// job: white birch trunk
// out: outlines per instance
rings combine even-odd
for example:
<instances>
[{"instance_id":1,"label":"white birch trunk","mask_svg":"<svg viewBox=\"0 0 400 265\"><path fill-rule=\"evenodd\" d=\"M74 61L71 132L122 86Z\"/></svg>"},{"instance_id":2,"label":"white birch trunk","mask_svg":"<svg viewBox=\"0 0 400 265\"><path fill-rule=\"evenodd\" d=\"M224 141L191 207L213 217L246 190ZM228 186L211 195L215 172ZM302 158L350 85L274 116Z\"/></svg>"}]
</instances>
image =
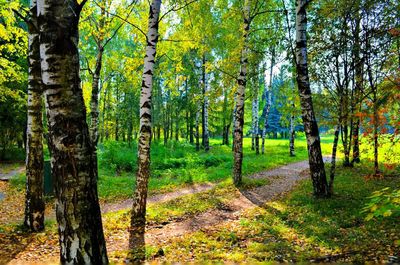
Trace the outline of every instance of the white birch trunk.
<instances>
[{"instance_id":1,"label":"white birch trunk","mask_svg":"<svg viewBox=\"0 0 400 265\"><path fill-rule=\"evenodd\" d=\"M25 211L25 217L24 224L32 231L36 232L44 229L44 215L45 205L44 201L43 164L43 146L42 142L43 136L42 113L42 98L43 88L41 74L39 43L39 33L37 27L37 5L35 0L31 1L31 24L28 25L29 32L28 57L29 66L28 85L27 123L26 162L26 188Z\"/></svg>"},{"instance_id":2,"label":"white birch trunk","mask_svg":"<svg viewBox=\"0 0 400 265\"><path fill-rule=\"evenodd\" d=\"M146 219L145 220L146 210L146 205L148 186L148 182L150 175L150 155L151 133L152 128L151 119L151 109L152 103L151 98L152 94L153 78L157 44L159 35L158 31L160 10L161 6L161 0L153 0L150 5L147 38L146 54L144 58L144 70L142 80L142 84L140 100L140 133L138 147L138 170L136 178L136 189L134 195L131 217L131 223L129 237L129 246L133 255L132 258L136 261L141 261L145 259L145 239L144 239Z\"/></svg>"},{"instance_id":3,"label":"white birch trunk","mask_svg":"<svg viewBox=\"0 0 400 265\"><path fill-rule=\"evenodd\" d=\"M235 118L234 143L234 147L233 154L234 158L233 173L233 180L235 185L240 185L242 181L242 171L243 149L243 136L244 114L245 92L247 80L248 51L248 36L250 28L250 0L246 0L244 4L243 38L243 46L241 54L240 70L240 74L238 78L238 87L236 95L237 97Z\"/></svg>"},{"instance_id":4,"label":"white birch trunk","mask_svg":"<svg viewBox=\"0 0 400 265\"><path fill-rule=\"evenodd\" d=\"M306 10L307 0L296 0L296 59L297 81L300 98L304 128L307 140L309 160L311 176L313 184L314 195L318 197L324 197L328 195L328 191L326 175L322 155L320 143L319 131L314 112L310 85L308 72L307 57L307 41L306 37L307 27L307 21Z\"/></svg>"},{"instance_id":5,"label":"white birch trunk","mask_svg":"<svg viewBox=\"0 0 400 265\"><path fill-rule=\"evenodd\" d=\"M80 12L82 7L72 0L38 0L38 18L40 29L40 49L42 78L48 119L49 135L49 144L51 151L52 174L55 178L56 208L60 247L61 264L108 264L107 252L104 238L97 189L97 164L89 134L88 126L86 122L86 113L79 74L78 27Z\"/></svg>"}]
</instances>

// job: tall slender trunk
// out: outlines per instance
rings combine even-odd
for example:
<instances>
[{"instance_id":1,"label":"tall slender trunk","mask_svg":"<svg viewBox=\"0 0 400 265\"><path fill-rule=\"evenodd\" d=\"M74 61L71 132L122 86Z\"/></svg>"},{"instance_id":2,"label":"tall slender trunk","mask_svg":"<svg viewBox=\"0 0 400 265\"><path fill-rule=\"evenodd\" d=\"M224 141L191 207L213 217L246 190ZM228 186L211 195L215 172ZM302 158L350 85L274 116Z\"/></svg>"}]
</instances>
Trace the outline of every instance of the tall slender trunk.
<instances>
[{"instance_id":1,"label":"tall slender trunk","mask_svg":"<svg viewBox=\"0 0 400 265\"><path fill-rule=\"evenodd\" d=\"M105 120L106 114L107 109L106 106L107 99L108 89L104 89L103 104L103 109L101 117L101 127L100 138L100 142L103 142L103 140L105 136L105 128L106 124Z\"/></svg>"},{"instance_id":2,"label":"tall slender trunk","mask_svg":"<svg viewBox=\"0 0 400 265\"><path fill-rule=\"evenodd\" d=\"M130 117L128 119L128 130L127 134L128 146L131 147L132 137L133 125L133 121L131 117L131 115L129 115Z\"/></svg>"},{"instance_id":3,"label":"tall slender trunk","mask_svg":"<svg viewBox=\"0 0 400 265\"><path fill-rule=\"evenodd\" d=\"M259 134L257 133L255 137L255 151L256 155L259 155L260 153L260 149L259 138Z\"/></svg>"},{"instance_id":4,"label":"tall slender trunk","mask_svg":"<svg viewBox=\"0 0 400 265\"><path fill-rule=\"evenodd\" d=\"M179 141L179 110L177 107L176 113L175 128L175 140L178 141Z\"/></svg>"},{"instance_id":5,"label":"tall slender trunk","mask_svg":"<svg viewBox=\"0 0 400 265\"><path fill-rule=\"evenodd\" d=\"M186 130L186 135L185 137L187 141L189 140L190 130L190 126L189 111L190 107L189 105L188 88L188 81L189 80L185 79L185 108L186 108L185 112Z\"/></svg>"},{"instance_id":6,"label":"tall slender trunk","mask_svg":"<svg viewBox=\"0 0 400 265\"><path fill-rule=\"evenodd\" d=\"M191 109L190 113L190 117L189 122L190 120L189 135L189 140L190 144L194 144L194 137L193 130L194 132L193 118L193 114Z\"/></svg>"},{"instance_id":7,"label":"tall slender trunk","mask_svg":"<svg viewBox=\"0 0 400 265\"><path fill-rule=\"evenodd\" d=\"M262 145L261 150L262 148L262 154L266 153L265 152L265 142L266 132L268 124L268 120L271 107L272 103L272 88L273 74L273 70L275 63L275 47L272 47L271 54L271 62L269 86L266 86L265 90L266 104L265 108L264 125L262 132Z\"/></svg>"},{"instance_id":8,"label":"tall slender trunk","mask_svg":"<svg viewBox=\"0 0 400 265\"><path fill-rule=\"evenodd\" d=\"M28 85L27 126L26 134L27 138L26 145L26 186L25 215L24 224L32 231L36 232L44 229L44 215L45 205L43 195L44 191L43 174L43 145L42 141L43 135L42 112L42 96L43 90L41 74L40 56L39 33L37 29L37 2L34 0L31 3L31 21L32 25L28 25L29 35L28 53L29 71Z\"/></svg>"},{"instance_id":9,"label":"tall slender trunk","mask_svg":"<svg viewBox=\"0 0 400 265\"><path fill-rule=\"evenodd\" d=\"M52 174L55 178L56 210L60 247L61 264L108 264L108 261L97 191L97 159L93 152L93 147L89 134L88 126L86 122L86 112L79 75L78 30L79 15L82 7L72 0L38 0L38 19L40 27L40 49L42 76L47 111L50 145L52 156Z\"/></svg>"},{"instance_id":10,"label":"tall slender trunk","mask_svg":"<svg viewBox=\"0 0 400 265\"><path fill-rule=\"evenodd\" d=\"M324 197L328 195L328 190L326 176L320 143L319 131L314 112L311 92L309 80L307 60L307 42L306 37L307 23L306 10L307 0L296 0L296 59L297 81L301 104L303 123L307 141L310 171L313 184L314 195L318 197Z\"/></svg>"},{"instance_id":11,"label":"tall slender trunk","mask_svg":"<svg viewBox=\"0 0 400 265\"><path fill-rule=\"evenodd\" d=\"M226 114L228 111L229 106L228 105L228 94L227 89L224 88L223 92L224 98L223 105L223 109L222 113L223 117L223 121L222 140L222 145L229 145L229 124L228 126L229 118L227 119L227 118Z\"/></svg>"},{"instance_id":12,"label":"tall slender trunk","mask_svg":"<svg viewBox=\"0 0 400 265\"><path fill-rule=\"evenodd\" d=\"M258 142L259 128L258 118L259 106L258 98L259 90L257 82L253 82L253 87L254 85L253 92L252 111L252 133L253 145L251 149L256 150L256 154L259 154L259 146Z\"/></svg>"},{"instance_id":13,"label":"tall slender trunk","mask_svg":"<svg viewBox=\"0 0 400 265\"><path fill-rule=\"evenodd\" d=\"M331 161L330 176L329 184L328 186L329 190L329 194L333 195L334 190L333 186L335 174L336 164L336 155L338 142L339 138L340 127L340 121L339 123L335 128L334 136L334 140L333 144Z\"/></svg>"},{"instance_id":14,"label":"tall slender trunk","mask_svg":"<svg viewBox=\"0 0 400 265\"><path fill-rule=\"evenodd\" d=\"M92 92L91 94L90 109L90 118L91 118L89 131L90 133L90 137L95 148L96 149L99 136L98 135L98 129L99 119L98 121L99 113L99 88L100 72L101 72L103 52L104 50L102 46L98 46L98 52L96 58L96 64L95 69L93 73Z\"/></svg>"},{"instance_id":15,"label":"tall slender trunk","mask_svg":"<svg viewBox=\"0 0 400 265\"><path fill-rule=\"evenodd\" d=\"M245 92L247 80L248 51L248 36L250 28L250 0L246 0L244 4L243 32L243 47L241 53L240 70L240 74L237 81L238 83L238 87L236 95L237 97L235 119L234 142L234 149L233 154L234 158L233 173L233 181L235 185L241 184L242 180L242 171L243 149L243 132L244 118Z\"/></svg>"},{"instance_id":16,"label":"tall slender trunk","mask_svg":"<svg viewBox=\"0 0 400 265\"><path fill-rule=\"evenodd\" d=\"M203 97L202 124L203 122L202 127L203 139L202 143L205 150L205 151L209 151L209 141L208 122L208 108L209 102L207 93L207 89L206 71L205 67L206 61L205 53L203 53L202 62L202 85Z\"/></svg>"},{"instance_id":17,"label":"tall slender trunk","mask_svg":"<svg viewBox=\"0 0 400 265\"><path fill-rule=\"evenodd\" d=\"M293 114L292 114L290 118L290 124L289 141L290 156L295 156L295 146L294 144L295 140L295 133L294 120L295 118ZM294 107L294 104L293 105Z\"/></svg>"},{"instance_id":18,"label":"tall slender trunk","mask_svg":"<svg viewBox=\"0 0 400 265\"><path fill-rule=\"evenodd\" d=\"M349 106L349 102L348 87L344 85L343 86L342 90L341 103L341 111L342 115L341 119L342 123L341 134L343 146L344 156L343 166L347 167L351 165L350 162L350 155L351 143L349 143L349 130L348 126L349 120L349 109L348 111Z\"/></svg>"},{"instance_id":19,"label":"tall slender trunk","mask_svg":"<svg viewBox=\"0 0 400 265\"><path fill-rule=\"evenodd\" d=\"M170 111L170 121L169 119L170 123L169 125L170 131L169 129L170 135L169 137L172 141L173 137L173 130L174 132L173 127L173 111L171 106Z\"/></svg>"},{"instance_id":20,"label":"tall slender trunk","mask_svg":"<svg viewBox=\"0 0 400 265\"><path fill-rule=\"evenodd\" d=\"M373 116L374 114L373 123L373 128L374 148L374 175L377 176L380 174L378 157L379 139L378 129L379 125L378 105L377 98L377 88L374 88L373 95Z\"/></svg>"},{"instance_id":21,"label":"tall slender trunk","mask_svg":"<svg viewBox=\"0 0 400 265\"><path fill-rule=\"evenodd\" d=\"M189 112L187 109L185 113L186 129L186 134L185 136L187 142L189 139L190 131L190 127Z\"/></svg>"},{"instance_id":22,"label":"tall slender trunk","mask_svg":"<svg viewBox=\"0 0 400 265\"><path fill-rule=\"evenodd\" d=\"M161 0L153 0L150 5L147 38L146 54L144 58L144 70L142 80L142 84L140 100L140 132L138 148L138 171L136 177L136 189L134 195L131 217L131 222L129 234L129 246L132 252L134 260L141 261L145 259L145 239L144 239L146 219L145 220L148 183L150 175L150 162L151 126L151 107L152 103L151 99L152 91L154 66L155 64L156 48L159 35L158 33L159 17L161 4Z\"/></svg>"},{"instance_id":23,"label":"tall slender trunk","mask_svg":"<svg viewBox=\"0 0 400 265\"><path fill-rule=\"evenodd\" d=\"M196 145L196 151L199 151L200 149L200 139L199 141L200 136L199 125L200 115L200 111L197 111L196 114L195 124L195 128L196 132L195 131Z\"/></svg>"},{"instance_id":24,"label":"tall slender trunk","mask_svg":"<svg viewBox=\"0 0 400 265\"><path fill-rule=\"evenodd\" d=\"M354 92L355 94L353 106L354 104L356 111L361 111L361 96L363 88L363 63L360 55L361 51L360 32L360 23L361 21L359 17L356 21L356 25L354 35L354 46L355 68L355 90ZM353 128L353 154L352 163L360 163L359 140L359 130L361 121L359 117L357 116L354 123Z\"/></svg>"},{"instance_id":25,"label":"tall slender trunk","mask_svg":"<svg viewBox=\"0 0 400 265\"><path fill-rule=\"evenodd\" d=\"M234 147L235 141L234 142L235 132L235 125L236 109L237 95L235 92L234 99L234 105L232 113L232 128L233 126L232 131L232 151L234 151Z\"/></svg>"},{"instance_id":26,"label":"tall slender trunk","mask_svg":"<svg viewBox=\"0 0 400 265\"><path fill-rule=\"evenodd\" d=\"M119 113L118 110L115 114L115 141L119 141ZM120 95L119 86L117 83L116 90L116 101L117 109L120 102Z\"/></svg>"}]
</instances>

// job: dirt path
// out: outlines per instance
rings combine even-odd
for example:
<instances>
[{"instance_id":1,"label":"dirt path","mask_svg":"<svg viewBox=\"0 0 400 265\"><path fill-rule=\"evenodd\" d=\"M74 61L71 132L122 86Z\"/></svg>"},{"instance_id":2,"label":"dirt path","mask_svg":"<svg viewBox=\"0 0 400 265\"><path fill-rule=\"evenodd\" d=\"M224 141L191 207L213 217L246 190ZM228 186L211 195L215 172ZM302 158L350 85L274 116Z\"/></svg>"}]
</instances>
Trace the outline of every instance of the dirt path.
<instances>
[{"instance_id":1,"label":"dirt path","mask_svg":"<svg viewBox=\"0 0 400 265\"><path fill-rule=\"evenodd\" d=\"M167 201L175 199L182 196L190 194L194 194L207 191L212 189L216 185L212 183L205 183L203 184L195 184L185 188L180 189L176 191L167 193L150 196L147 201L149 203L158 203ZM128 199L123 201L114 203L106 203L101 206L101 212L104 213L113 212L117 211L131 208L133 203L133 199Z\"/></svg>"},{"instance_id":2,"label":"dirt path","mask_svg":"<svg viewBox=\"0 0 400 265\"><path fill-rule=\"evenodd\" d=\"M11 178L16 175L24 172L25 170L25 166L21 166L17 168L6 173L1 173L0 171L0 181L7 181Z\"/></svg>"},{"instance_id":3,"label":"dirt path","mask_svg":"<svg viewBox=\"0 0 400 265\"><path fill-rule=\"evenodd\" d=\"M289 191L295 186L298 181L309 177L306 171L308 168L308 161L302 161L271 170L258 173L249 177L258 179L262 178L271 181L268 185L261 186L250 190L245 190L237 191L237 195L235 199L220 207L200 214L184 220L165 224L167 225L150 228L146 231L146 244L158 244L164 242L172 237L177 237L189 233L195 232L199 230L205 230L216 225L226 222L239 219L242 211L248 209L262 205ZM120 240L113 240L109 238L113 244L109 244L108 248L110 252L128 248L128 238L119 234L115 235Z\"/></svg>"},{"instance_id":4,"label":"dirt path","mask_svg":"<svg viewBox=\"0 0 400 265\"><path fill-rule=\"evenodd\" d=\"M301 180L309 177L306 171L308 168L308 161L302 161L251 175L250 178L261 179L269 179L269 184L249 190L238 190L235 199L217 208L185 219L147 228L146 235L146 244L157 245L162 245L170 239L201 230L205 231L221 224L239 219L243 210L263 205L265 202L273 200L289 191ZM40 258L40 253L49 253L41 257L41 261L56 262L58 258L58 245L51 246L51 252L48 251L50 246L45 245L41 246L28 246L25 250L17 254L15 259L8 264L26 264L33 257L37 257L36 252ZM202 185L197 185L174 192L155 196L149 198L149 203L162 202L174 199L187 194L191 194L206 191L213 188L216 184L204 184ZM109 253L116 251L127 250L128 246L128 232L124 229L122 229L107 235L107 248ZM122 202L113 204L107 204L102 206L102 212L110 212L130 208L132 204L132 200L127 200Z\"/></svg>"}]
</instances>

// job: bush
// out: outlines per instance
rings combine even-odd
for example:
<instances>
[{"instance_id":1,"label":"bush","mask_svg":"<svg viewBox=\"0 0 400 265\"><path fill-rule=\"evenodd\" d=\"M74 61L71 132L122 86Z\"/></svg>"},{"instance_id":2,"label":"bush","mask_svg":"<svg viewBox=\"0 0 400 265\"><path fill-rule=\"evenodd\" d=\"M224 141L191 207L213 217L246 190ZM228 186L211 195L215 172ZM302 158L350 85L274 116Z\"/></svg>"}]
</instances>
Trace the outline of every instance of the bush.
<instances>
[{"instance_id":1,"label":"bush","mask_svg":"<svg viewBox=\"0 0 400 265\"><path fill-rule=\"evenodd\" d=\"M222 156L210 155L206 157L204 161L204 166L207 167L211 167L220 165L220 164L225 162L230 161L230 157L226 156Z\"/></svg>"},{"instance_id":2,"label":"bush","mask_svg":"<svg viewBox=\"0 0 400 265\"><path fill-rule=\"evenodd\" d=\"M378 191L374 192L370 197L370 200L363 209L363 212L367 213L366 220L369 220L381 217L388 217L393 215L397 216L400 215L400 190L392 190L388 187Z\"/></svg>"},{"instance_id":3,"label":"bush","mask_svg":"<svg viewBox=\"0 0 400 265\"><path fill-rule=\"evenodd\" d=\"M187 162L185 158L170 158L163 160L153 164L152 169L159 169L157 170L169 169L185 167L187 164Z\"/></svg>"},{"instance_id":4,"label":"bush","mask_svg":"<svg viewBox=\"0 0 400 265\"><path fill-rule=\"evenodd\" d=\"M10 148L12 149L1 150L0 153L0 161L24 161L25 159L25 149L21 148ZM2 148L1 146L0 148Z\"/></svg>"},{"instance_id":5,"label":"bush","mask_svg":"<svg viewBox=\"0 0 400 265\"><path fill-rule=\"evenodd\" d=\"M99 146L98 159L99 157L99 165L101 166L114 168L117 172L122 171L132 172L136 170L137 166L137 156L134 148L129 148L126 143L115 142L113 141L109 141Z\"/></svg>"}]
</instances>

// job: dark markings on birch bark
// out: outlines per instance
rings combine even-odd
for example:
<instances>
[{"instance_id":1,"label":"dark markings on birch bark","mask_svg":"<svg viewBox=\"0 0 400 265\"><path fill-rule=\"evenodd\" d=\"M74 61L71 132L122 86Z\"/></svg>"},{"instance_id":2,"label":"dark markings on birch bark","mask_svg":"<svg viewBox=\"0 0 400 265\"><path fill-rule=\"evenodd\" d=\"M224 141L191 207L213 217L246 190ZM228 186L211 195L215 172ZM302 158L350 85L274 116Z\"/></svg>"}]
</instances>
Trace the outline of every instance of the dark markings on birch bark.
<instances>
[{"instance_id":1,"label":"dark markings on birch bark","mask_svg":"<svg viewBox=\"0 0 400 265\"><path fill-rule=\"evenodd\" d=\"M202 112L202 144L206 152L209 151L209 141L208 122L208 104L209 106L207 91L206 69L205 67L206 61L206 56L207 55L203 54L202 59L202 78L201 83L203 99Z\"/></svg>"},{"instance_id":2,"label":"dark markings on birch bark","mask_svg":"<svg viewBox=\"0 0 400 265\"><path fill-rule=\"evenodd\" d=\"M252 84L253 86L253 91L252 112L252 151L253 149L258 156L259 152L259 122L258 115L259 109L258 107L259 103L258 98L259 94L258 81L258 76L254 75ZM259 69L255 70L258 71L258 70Z\"/></svg>"},{"instance_id":3,"label":"dark markings on birch bark","mask_svg":"<svg viewBox=\"0 0 400 265\"><path fill-rule=\"evenodd\" d=\"M195 124L195 130L196 146L196 151L199 151L200 149L200 138L199 140L200 136L199 125L200 113L199 108L197 112L196 111Z\"/></svg>"},{"instance_id":4,"label":"dark markings on birch bark","mask_svg":"<svg viewBox=\"0 0 400 265\"><path fill-rule=\"evenodd\" d=\"M26 187L25 210L25 215L24 224L32 231L36 232L44 229L44 215L45 205L44 201L43 164L43 145L42 141L43 137L42 110L42 95L43 91L42 82L40 60L39 33L37 29L37 5L35 0L33 0L30 7L31 25L28 25L29 34L28 55L29 70L28 85L27 129L26 134L27 138L26 145Z\"/></svg>"},{"instance_id":5,"label":"dark markings on birch bark","mask_svg":"<svg viewBox=\"0 0 400 265\"><path fill-rule=\"evenodd\" d=\"M147 35L147 41L146 54L144 58L144 68L142 80L143 79L140 100L140 132L138 148L138 171L136 177L136 189L134 195L131 217L131 222L129 234L129 246L131 250L132 259L135 261L143 261L145 258L145 227L146 221L145 217L146 211L146 205L148 186L148 182L150 175L150 156L151 134L152 127L151 120L151 115L152 98L151 100L153 81L153 75L155 63L156 49L158 38L158 33L159 17L161 4L161 0L153 0L150 5L148 30Z\"/></svg>"},{"instance_id":6,"label":"dark markings on birch bark","mask_svg":"<svg viewBox=\"0 0 400 265\"><path fill-rule=\"evenodd\" d=\"M238 88L236 94L236 104L234 136L233 154L234 158L233 171L233 181L235 185L240 185L242 181L242 171L243 149L243 134L244 114L245 92L247 80L248 51L248 35L250 27L250 0L246 0L244 4L243 36L243 46L241 54L240 69L240 73L237 81L238 83Z\"/></svg>"},{"instance_id":7,"label":"dark markings on birch bark","mask_svg":"<svg viewBox=\"0 0 400 265\"><path fill-rule=\"evenodd\" d=\"M92 92L91 94L90 109L90 115L91 119L90 128L90 135L92 142L95 147L97 146L98 138L99 138L98 134L99 116L99 83L102 64L103 51L103 47L99 46L101 47L98 47L98 52L96 58L96 64L95 69L93 73Z\"/></svg>"},{"instance_id":8,"label":"dark markings on birch bark","mask_svg":"<svg viewBox=\"0 0 400 265\"><path fill-rule=\"evenodd\" d=\"M297 81L300 98L304 128L306 134L309 160L311 177L313 184L314 195L318 197L324 197L328 195L326 175L322 156L318 126L315 117L313 106L308 72L307 57L307 48L306 33L307 23L306 10L307 0L296 0L296 59Z\"/></svg>"},{"instance_id":9,"label":"dark markings on birch bark","mask_svg":"<svg viewBox=\"0 0 400 265\"><path fill-rule=\"evenodd\" d=\"M341 128L340 123L337 126L336 124L334 135L334 140L332 150L331 162L330 175L329 186L328 184L329 190L329 194L332 195L333 195L334 189L333 187L335 174L336 166L336 159L337 147L339 138L340 126Z\"/></svg>"},{"instance_id":10,"label":"dark markings on birch bark","mask_svg":"<svg viewBox=\"0 0 400 265\"><path fill-rule=\"evenodd\" d=\"M40 50L42 74L46 104L51 152L52 174L55 178L56 214L58 225L61 264L108 264L108 261L97 191L97 168L86 120L86 113L79 76L78 29L79 16L81 8L76 1L68 0L38 0L38 22L40 30Z\"/></svg>"},{"instance_id":11,"label":"dark markings on birch bark","mask_svg":"<svg viewBox=\"0 0 400 265\"><path fill-rule=\"evenodd\" d=\"M295 139L295 134L294 119L295 119L294 115L291 115L290 119L290 123L289 142L289 149L290 156L295 156L295 143L294 145ZM294 110L294 104L292 104L293 108Z\"/></svg>"}]
</instances>

